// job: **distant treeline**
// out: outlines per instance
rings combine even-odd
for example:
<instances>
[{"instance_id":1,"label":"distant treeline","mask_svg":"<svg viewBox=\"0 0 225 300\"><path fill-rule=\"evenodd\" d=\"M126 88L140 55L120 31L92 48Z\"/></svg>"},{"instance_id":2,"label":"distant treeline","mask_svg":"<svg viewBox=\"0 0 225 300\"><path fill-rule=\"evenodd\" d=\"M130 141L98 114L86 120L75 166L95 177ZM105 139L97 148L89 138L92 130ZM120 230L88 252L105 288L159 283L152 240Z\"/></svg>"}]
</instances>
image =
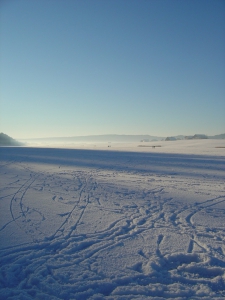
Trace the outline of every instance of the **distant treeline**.
<instances>
[{"instance_id":1,"label":"distant treeline","mask_svg":"<svg viewBox=\"0 0 225 300\"><path fill-rule=\"evenodd\" d=\"M170 136L172 137L168 137L164 140L168 141L183 140L183 139L188 140L205 139L225 139L225 134L216 135L214 136L208 136L204 134L196 134L192 136L180 136L176 137Z\"/></svg>"}]
</instances>

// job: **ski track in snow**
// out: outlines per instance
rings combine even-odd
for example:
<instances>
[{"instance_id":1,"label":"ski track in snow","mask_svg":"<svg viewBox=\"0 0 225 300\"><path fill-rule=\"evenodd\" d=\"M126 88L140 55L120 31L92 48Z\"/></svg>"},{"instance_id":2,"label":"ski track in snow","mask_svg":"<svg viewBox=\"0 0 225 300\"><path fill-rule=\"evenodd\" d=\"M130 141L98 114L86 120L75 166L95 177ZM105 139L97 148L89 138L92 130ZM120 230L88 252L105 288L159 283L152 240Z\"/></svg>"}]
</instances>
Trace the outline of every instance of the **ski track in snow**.
<instances>
[{"instance_id":1,"label":"ski track in snow","mask_svg":"<svg viewBox=\"0 0 225 300\"><path fill-rule=\"evenodd\" d=\"M225 168L225 156L217 156L132 153L105 151L21 148L2 148L0 154L0 200L1 208L0 231L0 299L194 299L225 299Z\"/></svg>"}]
</instances>

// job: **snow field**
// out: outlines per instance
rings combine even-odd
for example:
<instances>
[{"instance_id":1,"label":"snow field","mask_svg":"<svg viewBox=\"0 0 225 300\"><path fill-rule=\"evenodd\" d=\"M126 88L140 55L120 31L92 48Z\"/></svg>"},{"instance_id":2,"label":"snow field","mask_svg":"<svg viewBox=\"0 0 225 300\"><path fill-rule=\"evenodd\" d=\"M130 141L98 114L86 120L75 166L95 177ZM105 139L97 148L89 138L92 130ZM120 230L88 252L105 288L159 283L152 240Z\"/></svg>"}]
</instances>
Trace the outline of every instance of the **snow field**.
<instances>
[{"instance_id":1,"label":"snow field","mask_svg":"<svg viewBox=\"0 0 225 300\"><path fill-rule=\"evenodd\" d=\"M212 299L225 299L225 294L225 174L225 156L164 153L148 153L59 149L23 148L0 148L0 203L1 207L0 230L0 299Z\"/></svg>"}]
</instances>

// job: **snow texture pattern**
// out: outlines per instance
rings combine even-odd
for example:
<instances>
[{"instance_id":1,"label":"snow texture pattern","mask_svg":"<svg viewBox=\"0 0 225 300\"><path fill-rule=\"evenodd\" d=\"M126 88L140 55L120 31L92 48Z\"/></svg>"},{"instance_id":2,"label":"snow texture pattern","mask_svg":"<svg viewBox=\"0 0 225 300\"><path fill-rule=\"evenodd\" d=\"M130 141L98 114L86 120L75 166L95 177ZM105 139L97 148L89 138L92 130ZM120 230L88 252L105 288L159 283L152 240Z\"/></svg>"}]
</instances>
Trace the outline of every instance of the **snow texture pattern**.
<instances>
[{"instance_id":1,"label":"snow texture pattern","mask_svg":"<svg viewBox=\"0 0 225 300\"><path fill-rule=\"evenodd\" d=\"M125 152L59 149L17 148L1 148L0 153L0 203L1 207L0 230L0 299L124 299L225 299L225 156Z\"/></svg>"}]
</instances>

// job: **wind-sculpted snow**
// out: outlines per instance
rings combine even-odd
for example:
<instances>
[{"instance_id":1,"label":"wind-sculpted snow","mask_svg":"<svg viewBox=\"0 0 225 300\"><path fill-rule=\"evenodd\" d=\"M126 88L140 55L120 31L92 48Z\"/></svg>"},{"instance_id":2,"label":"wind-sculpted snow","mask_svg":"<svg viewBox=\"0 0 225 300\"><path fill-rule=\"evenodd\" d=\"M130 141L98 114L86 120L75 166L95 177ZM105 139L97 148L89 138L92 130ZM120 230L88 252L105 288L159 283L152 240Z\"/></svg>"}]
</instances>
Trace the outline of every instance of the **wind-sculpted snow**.
<instances>
[{"instance_id":1,"label":"wind-sculpted snow","mask_svg":"<svg viewBox=\"0 0 225 300\"><path fill-rule=\"evenodd\" d=\"M225 299L225 230L225 156L186 155L176 154L54 149L22 148L2 148L0 154L0 203L1 207L0 230L0 299L166 299Z\"/></svg>"}]
</instances>

